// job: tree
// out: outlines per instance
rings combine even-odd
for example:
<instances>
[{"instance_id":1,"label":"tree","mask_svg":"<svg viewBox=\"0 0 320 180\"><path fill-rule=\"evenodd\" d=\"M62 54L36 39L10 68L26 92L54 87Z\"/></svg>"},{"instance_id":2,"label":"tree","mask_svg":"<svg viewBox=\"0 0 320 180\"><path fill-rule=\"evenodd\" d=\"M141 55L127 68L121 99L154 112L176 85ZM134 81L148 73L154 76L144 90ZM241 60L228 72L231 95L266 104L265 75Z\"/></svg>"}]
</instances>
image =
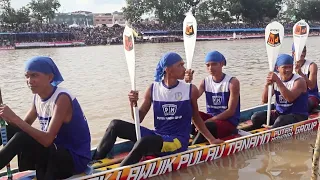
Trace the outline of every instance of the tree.
<instances>
[{"instance_id":1,"label":"tree","mask_svg":"<svg viewBox=\"0 0 320 180\"><path fill-rule=\"evenodd\" d=\"M45 21L49 21L49 19L53 19L55 14L55 13L61 5L60 4L59 0L32 0L29 4L29 6L32 11L32 15L33 17L41 22Z\"/></svg>"},{"instance_id":2,"label":"tree","mask_svg":"<svg viewBox=\"0 0 320 180\"><path fill-rule=\"evenodd\" d=\"M202 3L197 7L195 12L195 16L199 22L199 23L203 23L204 24L208 23L211 16L210 10L209 3L210 2L206 1Z\"/></svg>"},{"instance_id":3,"label":"tree","mask_svg":"<svg viewBox=\"0 0 320 180\"><path fill-rule=\"evenodd\" d=\"M272 19L276 18L280 10L281 10L282 0L263 0L262 2L261 0L261 4L260 6L262 7L263 11L264 17L271 19Z\"/></svg>"},{"instance_id":4,"label":"tree","mask_svg":"<svg viewBox=\"0 0 320 180\"><path fill-rule=\"evenodd\" d=\"M0 8L3 10L7 9L11 7L11 1L9 0L0 0Z\"/></svg>"},{"instance_id":5,"label":"tree","mask_svg":"<svg viewBox=\"0 0 320 180\"><path fill-rule=\"evenodd\" d=\"M161 22L169 24L178 22L182 22L184 18L186 13L194 8L199 4L200 0L145 0L126 0L127 4L127 7L123 8L124 14L126 19L132 22L134 22L139 21L142 15L146 13L153 13Z\"/></svg>"},{"instance_id":6,"label":"tree","mask_svg":"<svg viewBox=\"0 0 320 180\"><path fill-rule=\"evenodd\" d=\"M236 21L239 22L240 18L241 14L242 16L243 8L241 2L238 0L230 0L228 6L227 6L229 11L231 15L231 16L235 16L236 17Z\"/></svg>"},{"instance_id":7,"label":"tree","mask_svg":"<svg viewBox=\"0 0 320 180\"><path fill-rule=\"evenodd\" d=\"M146 1L140 0L142 1L130 0L126 0L127 4L127 7L123 7L122 9L124 14L125 19L129 21L130 22L138 22L141 18L141 17L147 10L146 11L147 6Z\"/></svg>"},{"instance_id":8,"label":"tree","mask_svg":"<svg viewBox=\"0 0 320 180\"><path fill-rule=\"evenodd\" d=\"M272 19L276 17L281 9L282 0L238 0L240 3L242 8L241 9L241 13L243 18L248 21L252 23L262 21L266 18Z\"/></svg>"},{"instance_id":9,"label":"tree","mask_svg":"<svg viewBox=\"0 0 320 180\"><path fill-rule=\"evenodd\" d=\"M30 22L30 9L24 6L24 7L21 8L16 11L16 20L18 24L22 23L26 23Z\"/></svg>"},{"instance_id":10,"label":"tree","mask_svg":"<svg viewBox=\"0 0 320 180\"><path fill-rule=\"evenodd\" d=\"M7 7L6 10L5 8L1 14L1 18L2 22L9 24L10 24L14 25L12 24L16 23L16 13L15 9L14 9L11 7Z\"/></svg>"},{"instance_id":11,"label":"tree","mask_svg":"<svg viewBox=\"0 0 320 180\"><path fill-rule=\"evenodd\" d=\"M164 23L169 24L179 22L183 22L186 13L191 10L191 8L195 6L195 4L193 0L169 0L171 1L165 0L151 0L152 3L149 4L154 11L155 14L158 19Z\"/></svg>"},{"instance_id":12,"label":"tree","mask_svg":"<svg viewBox=\"0 0 320 180\"><path fill-rule=\"evenodd\" d=\"M319 21L320 19L320 1L318 0L312 0L310 1L304 1L299 4L299 8L295 11L295 13L297 20L302 19L313 21Z\"/></svg>"}]
</instances>

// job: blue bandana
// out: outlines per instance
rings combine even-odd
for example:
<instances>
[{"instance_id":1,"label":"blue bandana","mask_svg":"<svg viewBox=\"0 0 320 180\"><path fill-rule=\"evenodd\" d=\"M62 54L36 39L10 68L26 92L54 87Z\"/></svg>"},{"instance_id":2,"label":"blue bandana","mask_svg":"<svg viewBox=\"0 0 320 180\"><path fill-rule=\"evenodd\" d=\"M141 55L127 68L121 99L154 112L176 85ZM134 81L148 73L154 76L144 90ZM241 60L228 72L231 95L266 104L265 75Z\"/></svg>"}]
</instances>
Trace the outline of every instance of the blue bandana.
<instances>
[{"instance_id":1,"label":"blue bandana","mask_svg":"<svg viewBox=\"0 0 320 180\"><path fill-rule=\"evenodd\" d=\"M46 74L52 74L54 75L53 79L51 83L53 86L57 86L59 84L64 80L57 67L53 61L50 57L39 56L35 56L27 61L25 64L25 71L31 71L38 72Z\"/></svg>"},{"instance_id":2,"label":"blue bandana","mask_svg":"<svg viewBox=\"0 0 320 180\"><path fill-rule=\"evenodd\" d=\"M158 63L157 66L156 71L154 77L156 82L160 82L161 81L163 76L164 76L165 70L165 68L170 66L182 60L181 56L178 54L173 52L169 52L164 55Z\"/></svg>"},{"instance_id":3,"label":"blue bandana","mask_svg":"<svg viewBox=\"0 0 320 180\"><path fill-rule=\"evenodd\" d=\"M293 65L293 61L294 63L292 56L291 56L287 54L280 54L277 59L276 64L277 68L278 67L285 65Z\"/></svg>"},{"instance_id":4,"label":"blue bandana","mask_svg":"<svg viewBox=\"0 0 320 180\"><path fill-rule=\"evenodd\" d=\"M211 51L213 52L209 52L206 56L205 59L205 63L212 62L218 62L216 63L223 62L224 60L224 65L226 65L226 60L225 58L220 52L216 51Z\"/></svg>"}]
</instances>

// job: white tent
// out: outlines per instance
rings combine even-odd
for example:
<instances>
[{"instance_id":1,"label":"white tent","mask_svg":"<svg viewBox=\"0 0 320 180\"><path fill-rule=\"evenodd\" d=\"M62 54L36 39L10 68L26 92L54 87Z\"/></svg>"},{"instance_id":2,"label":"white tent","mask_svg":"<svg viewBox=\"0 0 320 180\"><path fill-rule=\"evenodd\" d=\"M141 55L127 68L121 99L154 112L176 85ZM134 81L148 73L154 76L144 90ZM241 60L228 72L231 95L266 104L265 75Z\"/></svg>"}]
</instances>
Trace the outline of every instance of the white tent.
<instances>
[{"instance_id":1,"label":"white tent","mask_svg":"<svg viewBox=\"0 0 320 180\"><path fill-rule=\"evenodd\" d=\"M69 25L69 28L74 27L79 27L79 25L78 25L74 23L75 24Z\"/></svg>"}]
</instances>

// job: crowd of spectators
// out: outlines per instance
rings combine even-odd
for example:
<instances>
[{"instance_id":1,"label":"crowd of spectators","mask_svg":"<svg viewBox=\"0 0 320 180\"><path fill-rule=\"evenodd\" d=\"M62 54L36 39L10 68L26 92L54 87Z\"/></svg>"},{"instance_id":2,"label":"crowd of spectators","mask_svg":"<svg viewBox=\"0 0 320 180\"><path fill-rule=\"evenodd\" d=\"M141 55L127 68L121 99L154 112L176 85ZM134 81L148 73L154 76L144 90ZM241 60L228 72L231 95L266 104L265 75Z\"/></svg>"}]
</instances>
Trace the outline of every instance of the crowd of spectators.
<instances>
[{"instance_id":1,"label":"crowd of spectators","mask_svg":"<svg viewBox=\"0 0 320 180\"><path fill-rule=\"evenodd\" d=\"M72 36L64 36L61 40L71 40L84 41L88 45L97 45L115 43L121 43L122 38L122 34L124 27L118 25L114 25L113 27L102 26L98 27L86 27L82 26L76 27L70 27L66 24L55 24L33 23L25 23L27 24L0 25L0 29L1 35L0 39L3 41L10 41L5 34L12 33L32 32L33 33L42 33L46 32L51 33L68 33ZM174 34L179 36L179 34L182 29L182 23L174 23L170 25L165 24L149 23L137 23L132 25L135 30L139 33L150 31L175 31ZM235 23L226 24L210 22L206 24L198 24L198 30L211 30L228 29L251 28L262 28L266 27L267 23L245 24L246 23L233 24ZM286 29L291 29L294 25L294 23L286 23L288 24L283 24ZM211 36L219 36L224 35L223 33L212 33ZM312 24L311 27L319 27L319 24ZM30 37L29 41L39 41L39 39L37 40ZM244 35L247 33L240 33ZM14 41L18 41L17 39Z\"/></svg>"}]
</instances>

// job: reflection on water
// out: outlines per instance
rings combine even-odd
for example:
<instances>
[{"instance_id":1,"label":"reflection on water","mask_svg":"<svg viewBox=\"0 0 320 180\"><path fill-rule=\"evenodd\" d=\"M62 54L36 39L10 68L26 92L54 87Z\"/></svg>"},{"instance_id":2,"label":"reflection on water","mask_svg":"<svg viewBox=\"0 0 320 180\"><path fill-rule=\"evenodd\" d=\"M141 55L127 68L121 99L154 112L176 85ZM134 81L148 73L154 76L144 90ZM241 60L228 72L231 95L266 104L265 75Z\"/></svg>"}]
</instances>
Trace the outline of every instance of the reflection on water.
<instances>
[{"instance_id":1,"label":"reflection on water","mask_svg":"<svg viewBox=\"0 0 320 180\"><path fill-rule=\"evenodd\" d=\"M24 50L0 51L0 85L2 92L4 102L12 108L19 117L23 117L32 103L32 95L27 87L24 78L24 73L23 64L26 59L36 55L44 55L51 56L55 61L65 79L61 86L67 88L76 95L81 105L88 120L92 137L92 147L96 146L100 140L107 126L112 119L118 119L131 120L131 115L127 95L131 87L126 63L123 50L123 46L119 45L113 46L103 46L68 48L30 49ZM264 39L258 39L256 40L224 41L219 41L197 42L193 64L192 66L195 71L193 84L199 85L201 80L208 75L204 63L205 54L209 51L213 50L217 50L223 53L227 60L227 65L224 69L225 72L238 78L241 86L241 109L243 109L257 105L261 103L261 95L266 75L268 72L268 64L265 46ZM142 99L145 90L153 81L154 70L159 59L165 52L172 51L176 51L184 57L184 47L182 42L178 43L156 44L137 44L136 47L137 70L136 75L137 88L140 92L140 99ZM260 167L257 166L262 159L257 159L246 157L243 162L236 163L242 166L247 165L239 171L239 177L244 179L253 176L253 171ZM310 37L308 40L308 50L307 59L314 60L319 64L320 51L318 45L320 37ZM221 175L222 179L229 177L234 177L233 171L220 169L214 173L215 177ZM292 40L291 38L285 38L284 43L281 49L281 53L290 53ZM152 108L141 125L151 128L153 128L152 113ZM194 167L203 171L212 172L211 167L206 168L208 164L204 164ZM205 111L205 99L203 95L199 101L199 106L201 110ZM295 150L303 152L308 150L299 145ZM259 178L266 178L267 175L260 173L254 175ZM193 171L197 172L199 171L190 169L179 172L184 174L188 171ZM229 164L229 160L220 160L225 164ZM16 161L12 161L13 166L16 166ZM310 141L314 141L314 137L310 137ZM169 176L178 176L173 173ZM37 122L34 126L39 127ZM201 179L201 177L196 176L197 179ZM290 146L290 144L284 146Z\"/></svg>"}]
</instances>

